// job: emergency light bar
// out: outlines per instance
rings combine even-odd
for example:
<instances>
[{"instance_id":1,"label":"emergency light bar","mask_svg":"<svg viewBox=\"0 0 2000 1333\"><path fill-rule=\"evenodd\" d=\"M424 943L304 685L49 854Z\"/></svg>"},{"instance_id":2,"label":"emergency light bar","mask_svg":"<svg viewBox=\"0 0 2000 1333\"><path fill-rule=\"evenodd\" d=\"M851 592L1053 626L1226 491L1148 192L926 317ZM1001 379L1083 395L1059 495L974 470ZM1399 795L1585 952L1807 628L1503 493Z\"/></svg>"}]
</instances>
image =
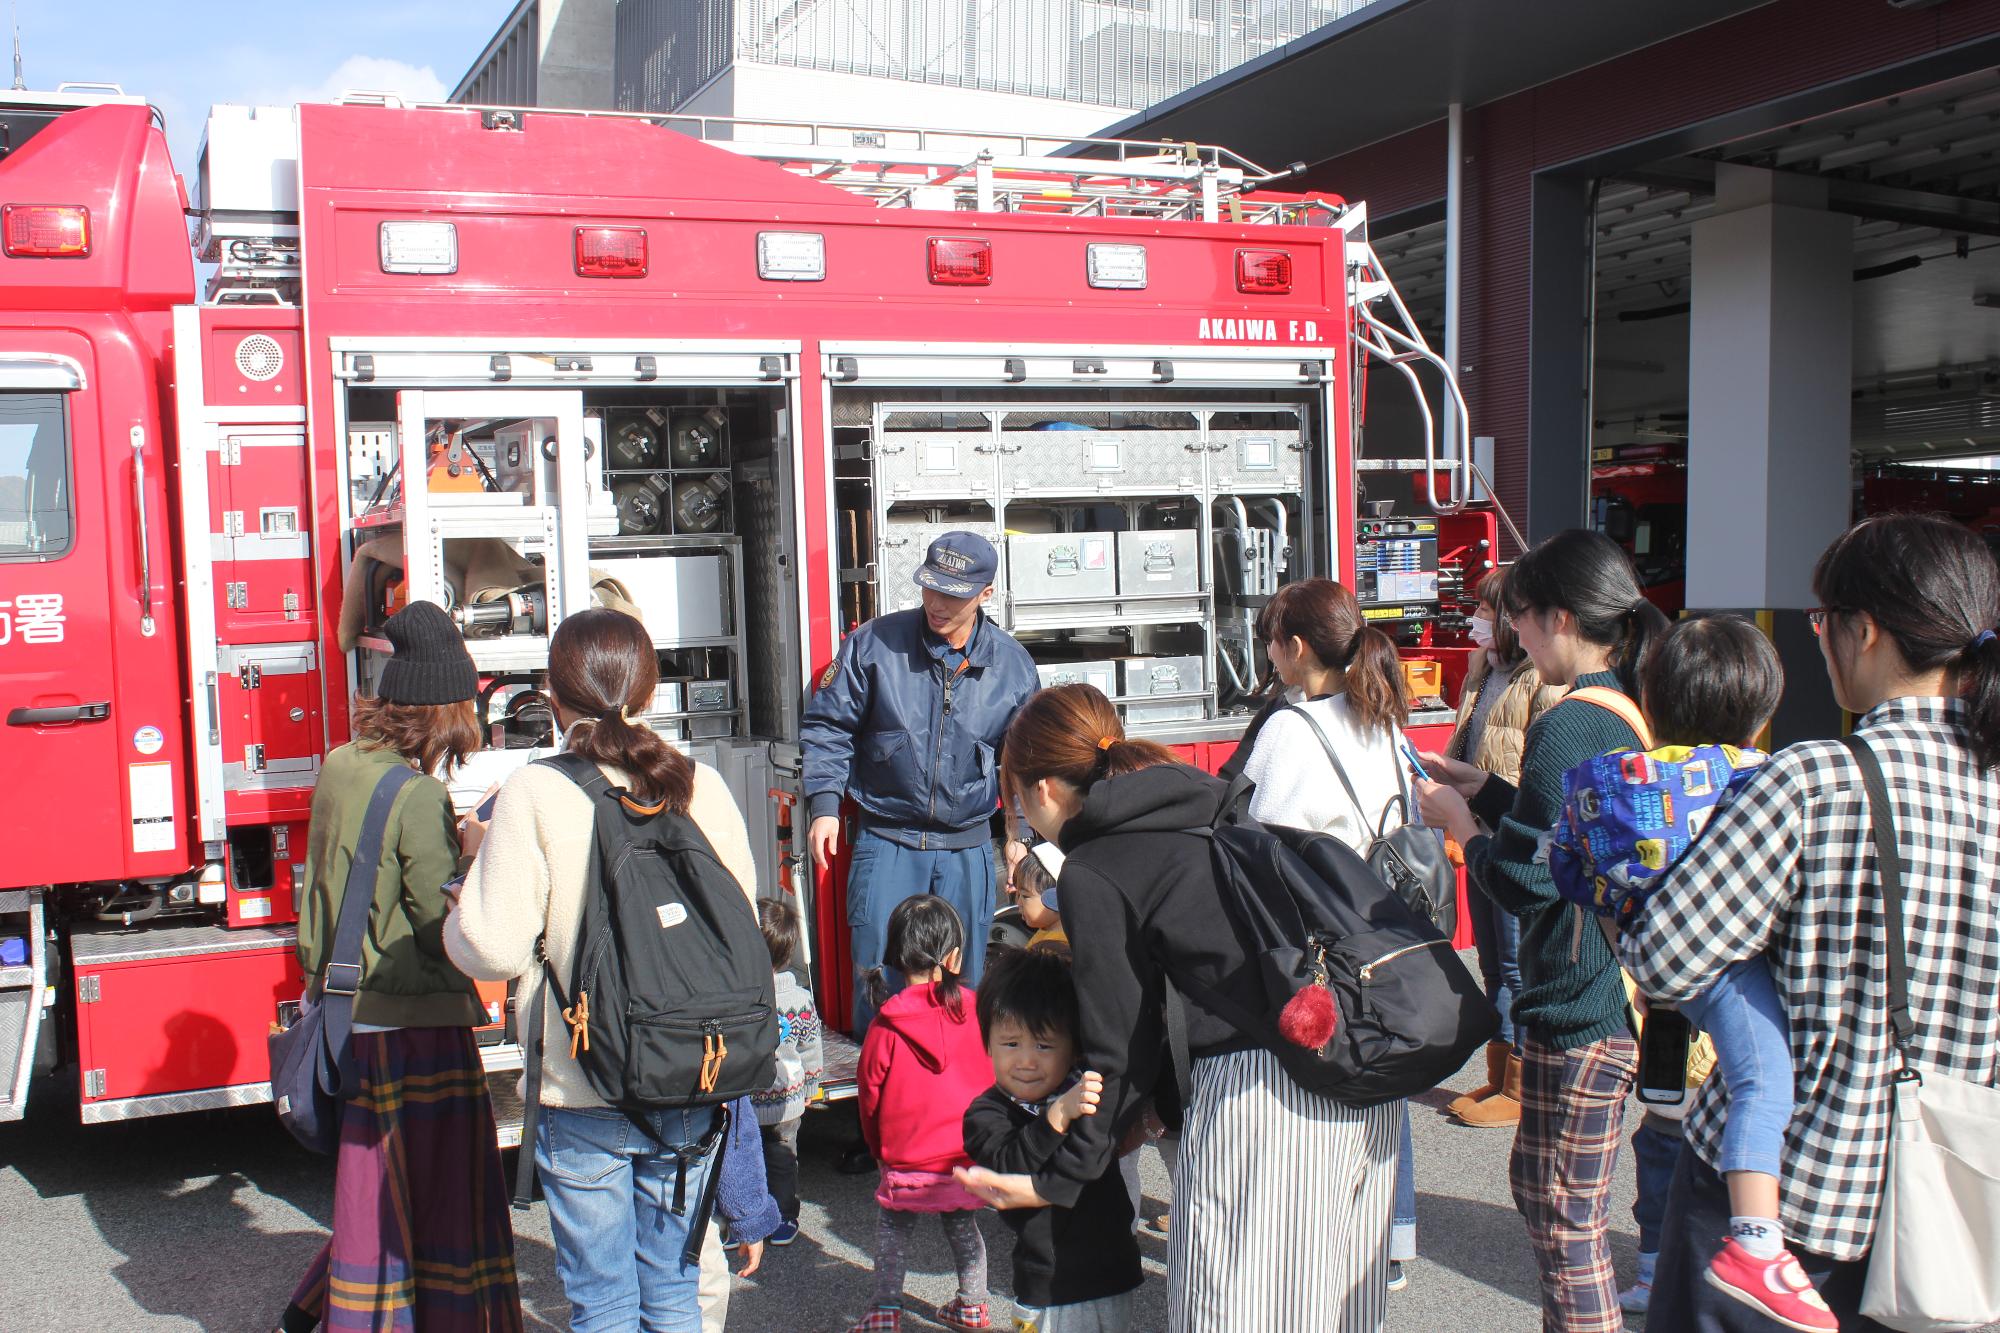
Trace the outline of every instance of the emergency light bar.
<instances>
[{"instance_id":1,"label":"emergency light bar","mask_svg":"<svg viewBox=\"0 0 2000 1333\"><path fill-rule=\"evenodd\" d=\"M993 261L991 241L980 238L933 237L928 239L928 275L932 283L942 285L990 285L993 277Z\"/></svg>"},{"instance_id":2,"label":"emergency light bar","mask_svg":"<svg viewBox=\"0 0 2000 1333\"><path fill-rule=\"evenodd\" d=\"M612 278L642 278L648 273L648 252L647 233L641 227L580 227L575 230L575 272L581 276Z\"/></svg>"},{"instance_id":3,"label":"emergency light bar","mask_svg":"<svg viewBox=\"0 0 2000 1333\"><path fill-rule=\"evenodd\" d=\"M826 275L824 236L815 233L779 232L760 232L757 239L758 255L758 274L760 278L777 281L822 281Z\"/></svg>"},{"instance_id":4,"label":"emergency light bar","mask_svg":"<svg viewBox=\"0 0 2000 1333\"><path fill-rule=\"evenodd\" d=\"M1236 250L1236 287L1241 292L1255 294L1286 294L1292 290L1292 259L1289 252L1278 250Z\"/></svg>"},{"instance_id":5,"label":"emergency light bar","mask_svg":"<svg viewBox=\"0 0 2000 1333\"><path fill-rule=\"evenodd\" d=\"M1088 285L1101 289L1144 289L1147 285L1147 255L1144 245L1095 243L1086 246Z\"/></svg>"},{"instance_id":6,"label":"emergency light bar","mask_svg":"<svg viewBox=\"0 0 2000 1333\"><path fill-rule=\"evenodd\" d=\"M11 257L83 258L90 254L88 209L83 206L28 205L9 204L0 209L0 233L4 233L4 255Z\"/></svg>"},{"instance_id":7,"label":"emergency light bar","mask_svg":"<svg viewBox=\"0 0 2000 1333\"><path fill-rule=\"evenodd\" d=\"M380 266L384 273L427 274L454 274L457 270L457 241L455 224L448 222L424 221L384 221L379 226Z\"/></svg>"}]
</instances>

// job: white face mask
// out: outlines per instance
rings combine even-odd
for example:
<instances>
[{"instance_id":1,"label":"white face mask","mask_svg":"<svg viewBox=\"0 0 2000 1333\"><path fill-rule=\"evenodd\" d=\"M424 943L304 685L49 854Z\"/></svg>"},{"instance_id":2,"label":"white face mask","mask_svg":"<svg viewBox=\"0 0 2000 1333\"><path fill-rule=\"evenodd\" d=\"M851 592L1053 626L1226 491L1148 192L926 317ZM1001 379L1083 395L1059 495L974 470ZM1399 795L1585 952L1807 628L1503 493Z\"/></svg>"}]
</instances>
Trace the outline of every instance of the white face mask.
<instances>
[{"instance_id":1,"label":"white face mask","mask_svg":"<svg viewBox=\"0 0 2000 1333\"><path fill-rule=\"evenodd\" d=\"M1494 621L1485 616L1475 614L1469 618L1468 631L1475 645L1482 649L1490 649L1494 640Z\"/></svg>"}]
</instances>

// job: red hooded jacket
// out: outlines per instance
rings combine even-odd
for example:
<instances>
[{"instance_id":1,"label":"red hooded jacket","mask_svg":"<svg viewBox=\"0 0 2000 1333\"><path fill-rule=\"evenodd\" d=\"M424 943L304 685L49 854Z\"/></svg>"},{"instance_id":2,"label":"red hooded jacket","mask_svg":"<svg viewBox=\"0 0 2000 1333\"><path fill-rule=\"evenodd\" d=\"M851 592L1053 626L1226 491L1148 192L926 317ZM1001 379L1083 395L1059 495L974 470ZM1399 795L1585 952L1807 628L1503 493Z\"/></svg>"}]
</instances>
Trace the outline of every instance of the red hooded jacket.
<instances>
[{"instance_id":1,"label":"red hooded jacket","mask_svg":"<svg viewBox=\"0 0 2000 1333\"><path fill-rule=\"evenodd\" d=\"M972 1101L994 1083L992 1064L983 1044L971 989L961 989L962 1015L957 1021L937 998L935 984L909 986L884 1004L871 1025L862 1048L858 1077L861 1126L867 1143L884 1169L943 1172L972 1163L964 1150L963 1119Z\"/></svg>"}]
</instances>

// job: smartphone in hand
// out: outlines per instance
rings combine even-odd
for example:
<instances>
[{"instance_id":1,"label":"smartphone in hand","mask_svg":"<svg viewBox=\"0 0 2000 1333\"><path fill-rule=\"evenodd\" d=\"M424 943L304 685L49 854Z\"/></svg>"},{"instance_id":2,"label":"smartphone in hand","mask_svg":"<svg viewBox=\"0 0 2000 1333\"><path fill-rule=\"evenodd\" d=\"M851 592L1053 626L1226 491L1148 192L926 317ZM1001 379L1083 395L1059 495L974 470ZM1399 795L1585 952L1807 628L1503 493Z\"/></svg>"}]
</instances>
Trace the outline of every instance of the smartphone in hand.
<instances>
[{"instance_id":1,"label":"smartphone in hand","mask_svg":"<svg viewBox=\"0 0 2000 1333\"><path fill-rule=\"evenodd\" d=\"M1676 1010L1656 1006L1647 1013L1641 1033L1636 1096L1643 1105L1678 1106L1687 1100L1686 1074L1692 1031L1690 1022Z\"/></svg>"},{"instance_id":2,"label":"smartphone in hand","mask_svg":"<svg viewBox=\"0 0 2000 1333\"><path fill-rule=\"evenodd\" d=\"M499 793L497 787L478 804L472 813L472 817L481 822L488 822L492 818Z\"/></svg>"}]
</instances>

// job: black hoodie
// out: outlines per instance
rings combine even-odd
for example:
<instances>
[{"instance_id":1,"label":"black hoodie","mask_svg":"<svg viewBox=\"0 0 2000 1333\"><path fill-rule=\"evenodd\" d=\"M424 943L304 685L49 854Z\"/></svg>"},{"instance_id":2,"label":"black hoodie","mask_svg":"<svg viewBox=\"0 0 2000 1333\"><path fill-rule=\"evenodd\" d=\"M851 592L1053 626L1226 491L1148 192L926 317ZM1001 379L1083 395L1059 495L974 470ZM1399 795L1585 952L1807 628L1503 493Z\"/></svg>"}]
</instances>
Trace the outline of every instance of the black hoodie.
<instances>
[{"instance_id":1,"label":"black hoodie","mask_svg":"<svg viewBox=\"0 0 2000 1333\"><path fill-rule=\"evenodd\" d=\"M1062 1206L1074 1206L1081 1191L1110 1165L1120 1133L1128 1127L1167 1066L1163 1009L1163 963L1255 1012L1265 1007L1261 983L1216 893L1208 840L1187 831L1213 824L1225 784L1191 767L1173 763L1102 781L1090 787L1081 810L1063 829L1059 841L1066 857L1059 880L1062 913L1079 994L1081 1066L1101 1073L1105 1086L1099 1112L1074 1124L1034 1181L1042 1197ZM1255 1042L1189 997L1187 1001L1190 1053L1197 1057L1255 1048Z\"/></svg>"}]
</instances>

